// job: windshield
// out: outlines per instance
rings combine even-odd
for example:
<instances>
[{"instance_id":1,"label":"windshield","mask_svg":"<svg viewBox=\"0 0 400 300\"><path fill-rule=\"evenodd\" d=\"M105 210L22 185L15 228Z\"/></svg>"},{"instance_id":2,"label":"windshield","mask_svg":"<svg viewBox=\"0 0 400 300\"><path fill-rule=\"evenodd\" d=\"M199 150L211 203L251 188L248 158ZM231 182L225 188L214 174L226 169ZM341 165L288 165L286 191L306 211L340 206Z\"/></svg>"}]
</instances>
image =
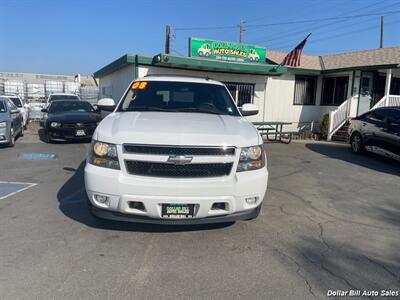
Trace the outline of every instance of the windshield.
<instances>
[{"instance_id":1,"label":"windshield","mask_svg":"<svg viewBox=\"0 0 400 300\"><path fill-rule=\"evenodd\" d=\"M90 103L82 101L55 101L50 105L49 109L49 113L53 113L53 114L57 113L76 112L93 112L95 111L93 107L92 107Z\"/></svg>"},{"instance_id":2,"label":"windshield","mask_svg":"<svg viewBox=\"0 0 400 300\"><path fill-rule=\"evenodd\" d=\"M80 100L78 96L74 95L51 95L49 99L49 102L56 100Z\"/></svg>"},{"instance_id":3,"label":"windshield","mask_svg":"<svg viewBox=\"0 0 400 300\"><path fill-rule=\"evenodd\" d=\"M2 113L6 112L6 106L4 102L5 101L0 100L0 113Z\"/></svg>"},{"instance_id":4,"label":"windshield","mask_svg":"<svg viewBox=\"0 0 400 300\"><path fill-rule=\"evenodd\" d=\"M140 82L135 82L123 99L119 106L118 111L154 111L177 112L183 112L206 113L224 115L240 116L238 111L228 92L225 87L221 85L201 83L179 82L156 81Z\"/></svg>"},{"instance_id":5,"label":"windshield","mask_svg":"<svg viewBox=\"0 0 400 300\"><path fill-rule=\"evenodd\" d=\"M9 97L9 98L17 107L21 108L22 106L22 104L19 98L17 97Z\"/></svg>"}]
</instances>

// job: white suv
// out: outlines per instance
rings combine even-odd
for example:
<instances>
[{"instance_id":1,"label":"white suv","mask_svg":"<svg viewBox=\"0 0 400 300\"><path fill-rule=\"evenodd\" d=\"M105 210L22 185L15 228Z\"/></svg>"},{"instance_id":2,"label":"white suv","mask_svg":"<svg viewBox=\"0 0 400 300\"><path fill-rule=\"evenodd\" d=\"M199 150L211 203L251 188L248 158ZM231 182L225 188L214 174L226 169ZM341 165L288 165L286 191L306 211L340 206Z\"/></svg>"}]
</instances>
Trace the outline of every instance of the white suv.
<instances>
[{"instance_id":1,"label":"white suv","mask_svg":"<svg viewBox=\"0 0 400 300\"><path fill-rule=\"evenodd\" d=\"M258 108L252 104L245 104L239 111L224 84L213 80L182 77L158 76L150 76L133 81L117 105L112 99L101 99L98 103L100 110L114 111L101 121L94 134L85 169L85 183L91 211L98 217L116 220L151 223L176 224L210 223L252 219L258 216L266 192L268 179L267 160L263 145L263 141L256 128L242 116L258 114Z\"/></svg>"}]
</instances>

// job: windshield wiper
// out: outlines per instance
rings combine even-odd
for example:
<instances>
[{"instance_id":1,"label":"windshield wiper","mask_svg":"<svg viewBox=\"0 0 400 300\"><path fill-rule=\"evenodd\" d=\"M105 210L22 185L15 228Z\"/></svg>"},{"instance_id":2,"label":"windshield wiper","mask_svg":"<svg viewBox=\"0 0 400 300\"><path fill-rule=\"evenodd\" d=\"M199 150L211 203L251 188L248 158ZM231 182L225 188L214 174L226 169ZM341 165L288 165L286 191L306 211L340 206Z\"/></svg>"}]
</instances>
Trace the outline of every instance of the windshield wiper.
<instances>
[{"instance_id":1,"label":"windshield wiper","mask_svg":"<svg viewBox=\"0 0 400 300\"><path fill-rule=\"evenodd\" d=\"M208 110L192 107L193 108L187 107L189 108L184 108L176 110L178 112L192 112L201 113L216 114L221 115L225 113L223 113L218 111Z\"/></svg>"},{"instance_id":2,"label":"windshield wiper","mask_svg":"<svg viewBox=\"0 0 400 300\"><path fill-rule=\"evenodd\" d=\"M170 112L173 110L170 110L158 107L152 106L139 106L129 109L125 110L128 111L159 111L166 112Z\"/></svg>"}]
</instances>

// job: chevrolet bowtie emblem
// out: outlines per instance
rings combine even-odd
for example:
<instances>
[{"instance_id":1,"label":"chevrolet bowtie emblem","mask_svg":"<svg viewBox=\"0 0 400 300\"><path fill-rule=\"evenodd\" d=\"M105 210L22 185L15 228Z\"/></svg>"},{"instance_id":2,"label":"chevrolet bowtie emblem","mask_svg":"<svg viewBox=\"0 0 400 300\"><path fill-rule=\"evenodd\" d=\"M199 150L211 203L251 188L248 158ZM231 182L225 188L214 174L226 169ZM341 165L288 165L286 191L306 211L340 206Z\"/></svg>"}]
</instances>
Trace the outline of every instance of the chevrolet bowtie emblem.
<instances>
[{"instance_id":1,"label":"chevrolet bowtie emblem","mask_svg":"<svg viewBox=\"0 0 400 300\"><path fill-rule=\"evenodd\" d=\"M167 161L169 163L177 165L183 165L190 164L193 158L194 157L181 155L178 156L174 155L169 157Z\"/></svg>"}]
</instances>

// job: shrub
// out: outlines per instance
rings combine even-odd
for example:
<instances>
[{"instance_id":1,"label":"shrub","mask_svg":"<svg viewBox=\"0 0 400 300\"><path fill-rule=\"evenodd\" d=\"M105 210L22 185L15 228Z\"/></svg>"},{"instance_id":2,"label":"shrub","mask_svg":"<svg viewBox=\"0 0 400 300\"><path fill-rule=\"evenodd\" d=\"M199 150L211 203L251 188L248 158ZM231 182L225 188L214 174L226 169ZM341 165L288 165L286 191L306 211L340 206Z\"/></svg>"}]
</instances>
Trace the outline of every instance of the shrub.
<instances>
[{"instance_id":1,"label":"shrub","mask_svg":"<svg viewBox=\"0 0 400 300\"><path fill-rule=\"evenodd\" d=\"M323 115L322 120L320 124L320 134L321 138L326 139L327 139L329 126L329 114L327 113Z\"/></svg>"}]
</instances>

